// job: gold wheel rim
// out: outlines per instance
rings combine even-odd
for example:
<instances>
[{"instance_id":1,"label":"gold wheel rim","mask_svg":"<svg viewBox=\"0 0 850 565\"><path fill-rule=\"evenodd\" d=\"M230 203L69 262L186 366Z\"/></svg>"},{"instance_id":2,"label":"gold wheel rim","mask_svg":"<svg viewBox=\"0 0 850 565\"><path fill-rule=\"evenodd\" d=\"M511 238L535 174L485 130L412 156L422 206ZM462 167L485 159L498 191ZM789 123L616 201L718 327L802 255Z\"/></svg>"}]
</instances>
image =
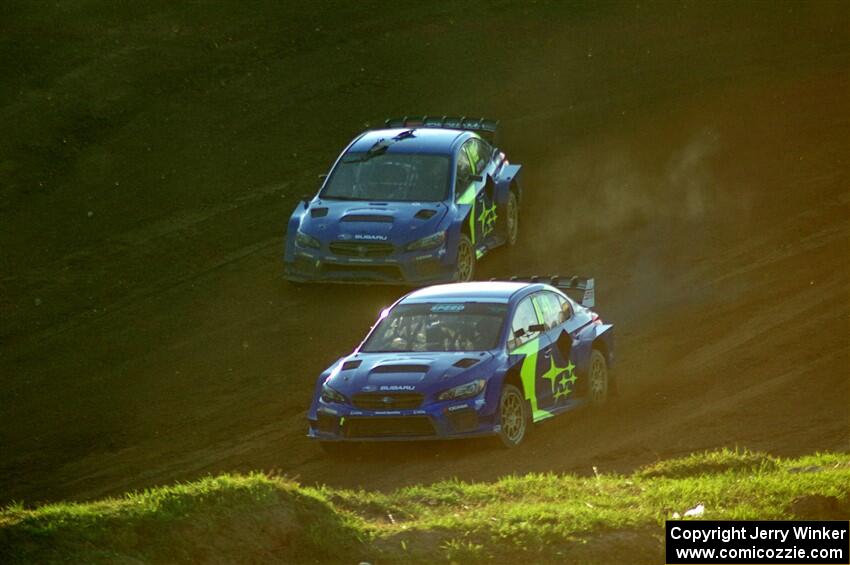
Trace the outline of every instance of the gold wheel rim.
<instances>
[{"instance_id":1,"label":"gold wheel rim","mask_svg":"<svg viewBox=\"0 0 850 565\"><path fill-rule=\"evenodd\" d=\"M607 393L607 383L604 374L604 361L598 357L594 357L591 372L590 386L591 390L591 397L594 402L600 402L605 400Z\"/></svg>"},{"instance_id":2,"label":"gold wheel rim","mask_svg":"<svg viewBox=\"0 0 850 565\"><path fill-rule=\"evenodd\" d=\"M460 246L458 252L458 270L459 280L463 282L471 280L472 274L472 252L471 248L467 243L463 242Z\"/></svg>"},{"instance_id":3,"label":"gold wheel rim","mask_svg":"<svg viewBox=\"0 0 850 565\"><path fill-rule=\"evenodd\" d=\"M501 416L501 421L502 429L506 438L513 443L518 443L522 438L524 434L525 426L521 401L517 395L512 393L508 393L502 397Z\"/></svg>"},{"instance_id":4,"label":"gold wheel rim","mask_svg":"<svg viewBox=\"0 0 850 565\"><path fill-rule=\"evenodd\" d=\"M507 217L508 238L510 243L512 244L516 242L518 230L518 215L515 197L511 195L508 202Z\"/></svg>"}]
</instances>

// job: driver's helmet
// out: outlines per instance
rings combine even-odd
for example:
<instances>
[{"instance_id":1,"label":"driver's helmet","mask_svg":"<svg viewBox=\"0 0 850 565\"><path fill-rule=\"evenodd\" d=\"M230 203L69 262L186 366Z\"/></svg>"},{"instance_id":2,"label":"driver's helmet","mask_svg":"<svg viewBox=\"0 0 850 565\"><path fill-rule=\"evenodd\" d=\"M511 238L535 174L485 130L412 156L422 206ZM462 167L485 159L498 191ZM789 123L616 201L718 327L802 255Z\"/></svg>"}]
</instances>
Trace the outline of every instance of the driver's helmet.
<instances>
[{"instance_id":1,"label":"driver's helmet","mask_svg":"<svg viewBox=\"0 0 850 565\"><path fill-rule=\"evenodd\" d=\"M478 342L478 331L474 322L465 316L456 315L451 317L445 322L444 326L450 345L449 349L462 350L468 349Z\"/></svg>"}]
</instances>

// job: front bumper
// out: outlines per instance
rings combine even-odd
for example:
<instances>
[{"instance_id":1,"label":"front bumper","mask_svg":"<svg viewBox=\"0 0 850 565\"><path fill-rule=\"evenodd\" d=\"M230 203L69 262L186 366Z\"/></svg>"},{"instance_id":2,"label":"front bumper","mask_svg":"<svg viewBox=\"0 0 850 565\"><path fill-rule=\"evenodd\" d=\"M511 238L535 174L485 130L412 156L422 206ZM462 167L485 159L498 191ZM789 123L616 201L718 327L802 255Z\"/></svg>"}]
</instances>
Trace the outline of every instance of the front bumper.
<instances>
[{"instance_id":1,"label":"front bumper","mask_svg":"<svg viewBox=\"0 0 850 565\"><path fill-rule=\"evenodd\" d=\"M448 260L444 249L421 252L401 252L385 257L372 258L350 257L341 257L317 250L304 250L297 247L291 260L284 259L284 277L295 282L348 282L396 284L427 284L453 281L455 277L455 265Z\"/></svg>"},{"instance_id":2,"label":"front bumper","mask_svg":"<svg viewBox=\"0 0 850 565\"><path fill-rule=\"evenodd\" d=\"M320 403L309 419L308 437L324 441L354 441L358 442L389 441L410 441L456 439L492 435L499 431L495 415L487 412L483 397L462 401L445 401L413 410L362 410L349 405Z\"/></svg>"}]
</instances>

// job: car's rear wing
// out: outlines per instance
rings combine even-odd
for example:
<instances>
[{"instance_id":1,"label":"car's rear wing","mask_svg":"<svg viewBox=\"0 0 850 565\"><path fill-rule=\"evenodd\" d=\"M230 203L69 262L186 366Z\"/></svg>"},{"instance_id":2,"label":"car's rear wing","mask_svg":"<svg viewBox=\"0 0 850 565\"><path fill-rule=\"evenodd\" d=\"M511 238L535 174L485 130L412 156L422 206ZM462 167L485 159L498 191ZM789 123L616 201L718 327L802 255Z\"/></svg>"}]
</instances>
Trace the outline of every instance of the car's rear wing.
<instances>
[{"instance_id":1,"label":"car's rear wing","mask_svg":"<svg viewBox=\"0 0 850 565\"><path fill-rule=\"evenodd\" d=\"M548 284L561 290L573 299L579 301L582 306L590 308L595 307L595 278L574 276L562 277L558 275L554 275L547 277L534 276L526 277L520 276L512 276L509 280L515 282L543 283Z\"/></svg>"},{"instance_id":2,"label":"car's rear wing","mask_svg":"<svg viewBox=\"0 0 850 565\"><path fill-rule=\"evenodd\" d=\"M399 118L390 118L385 121L386 127L397 128L407 127L412 128L442 128L474 131L492 143L495 143L498 131L499 121L482 118L471 118L464 116L455 117L445 116L406 116Z\"/></svg>"}]
</instances>

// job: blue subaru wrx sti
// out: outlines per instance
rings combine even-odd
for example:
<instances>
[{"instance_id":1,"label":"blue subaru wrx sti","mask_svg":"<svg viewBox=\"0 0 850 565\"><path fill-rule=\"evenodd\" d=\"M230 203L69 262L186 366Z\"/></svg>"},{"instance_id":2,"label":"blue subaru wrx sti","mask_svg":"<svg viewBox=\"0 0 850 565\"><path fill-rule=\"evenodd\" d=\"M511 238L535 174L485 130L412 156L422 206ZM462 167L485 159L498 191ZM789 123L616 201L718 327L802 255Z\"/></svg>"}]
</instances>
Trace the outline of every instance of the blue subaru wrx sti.
<instances>
[{"instance_id":1,"label":"blue subaru wrx sti","mask_svg":"<svg viewBox=\"0 0 850 565\"><path fill-rule=\"evenodd\" d=\"M370 282L422 285L435 282L468 281L474 277L476 261L488 251L503 244L513 245L517 241L521 191L517 176L521 166L509 163L504 153L492 145L498 124L492 120L426 117L387 120L385 129L366 131L353 140L339 156L317 195L300 203L289 219L284 252L284 276L291 281Z\"/></svg>"},{"instance_id":2,"label":"blue subaru wrx sti","mask_svg":"<svg viewBox=\"0 0 850 565\"><path fill-rule=\"evenodd\" d=\"M308 416L310 437L319 440L329 452L360 441L441 439L496 435L505 447L517 446L525 436L529 425L584 404L602 405L616 386L608 370L614 359L613 327L588 308L594 306L594 280L574 277L563 281L555 277L546 285L535 280L461 283L432 286L409 293L384 311L359 348L336 362L319 376ZM580 302L567 294L580 293Z\"/></svg>"}]
</instances>

